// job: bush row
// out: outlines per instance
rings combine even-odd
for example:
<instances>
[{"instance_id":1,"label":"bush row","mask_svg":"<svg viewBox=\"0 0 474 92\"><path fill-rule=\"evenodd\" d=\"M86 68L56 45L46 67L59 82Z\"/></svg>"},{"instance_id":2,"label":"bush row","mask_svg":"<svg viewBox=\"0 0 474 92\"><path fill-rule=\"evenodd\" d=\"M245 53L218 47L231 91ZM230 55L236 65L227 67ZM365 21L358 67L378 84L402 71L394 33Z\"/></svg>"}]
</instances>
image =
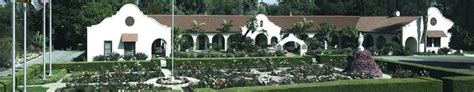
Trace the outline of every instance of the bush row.
<instances>
[{"instance_id":1,"label":"bush row","mask_svg":"<svg viewBox=\"0 0 474 92\"><path fill-rule=\"evenodd\" d=\"M137 53L133 55L127 55L123 56L118 53L114 52L109 55L102 55L96 56L92 59L95 61L117 61L121 59L128 61L133 60L144 60L148 58L148 56L144 53Z\"/></svg>"},{"instance_id":2,"label":"bush row","mask_svg":"<svg viewBox=\"0 0 474 92\"><path fill-rule=\"evenodd\" d=\"M462 72L452 71L452 69L440 67L430 66L420 64L405 62L399 61L395 61L378 58L375 58L376 62L381 66L385 73L386 72L390 70L396 70L400 68L410 70L416 72L418 72L427 71L431 77L437 78L439 79L442 77L461 76L473 76L469 74Z\"/></svg>"},{"instance_id":3,"label":"bush row","mask_svg":"<svg viewBox=\"0 0 474 92\"><path fill-rule=\"evenodd\" d=\"M230 53L226 52L210 51L212 52L176 52L175 55L176 58L212 58L229 57L249 57L254 56L252 57L267 56L283 56L284 54L280 52L270 53L268 51L264 50L257 50L259 51L251 52L242 52L244 51Z\"/></svg>"},{"instance_id":4,"label":"bush row","mask_svg":"<svg viewBox=\"0 0 474 92\"><path fill-rule=\"evenodd\" d=\"M174 60L175 67L176 66L189 65L204 64L210 66L208 67L223 68L228 67L247 68L251 68L268 66L270 59L274 65L277 65L284 66L295 65L305 63L311 63L311 57L241 57L237 58L178 58ZM172 62L170 59L167 59L167 67L171 66ZM238 65L246 65L244 66L231 66L236 64L241 63ZM151 61L159 62L159 60L158 59L154 59Z\"/></svg>"},{"instance_id":5,"label":"bush row","mask_svg":"<svg viewBox=\"0 0 474 92\"><path fill-rule=\"evenodd\" d=\"M196 89L195 92L215 92L219 91L226 92L252 92L256 91L263 92L443 92L443 86L442 81L435 79L427 77L421 77L419 78L407 78L385 79L372 79L350 80L343 80L326 82L316 83L306 83L300 84L282 85L266 86L244 87L228 88L219 90L209 89Z\"/></svg>"},{"instance_id":6,"label":"bush row","mask_svg":"<svg viewBox=\"0 0 474 92\"><path fill-rule=\"evenodd\" d=\"M6 77L2 77L0 80L0 91L5 92L9 92L13 91L11 90L13 85L12 76L10 75ZM42 66L38 64L36 64L29 66L27 69L27 78L28 80L38 76L42 73ZM20 71L17 71L15 75L16 75L16 84L19 85L23 85L23 77L24 75L23 70L18 70Z\"/></svg>"},{"instance_id":7,"label":"bush row","mask_svg":"<svg viewBox=\"0 0 474 92\"><path fill-rule=\"evenodd\" d=\"M444 83L444 92L473 92L474 90L474 76L459 76L455 77L443 77L442 79Z\"/></svg>"},{"instance_id":8,"label":"bush row","mask_svg":"<svg viewBox=\"0 0 474 92\"><path fill-rule=\"evenodd\" d=\"M110 69L115 66L120 65L125 65L130 66L134 65L138 63L142 65L143 67L148 69L149 68L159 67L159 62L140 61L133 62L123 61L119 61L115 62L80 62L62 63L52 63L53 69L66 69L69 71L96 71L104 69Z\"/></svg>"},{"instance_id":9,"label":"bush row","mask_svg":"<svg viewBox=\"0 0 474 92\"><path fill-rule=\"evenodd\" d=\"M322 54L318 54L320 55L316 55L315 57L319 63L327 64L330 65L335 66L341 68L345 68L347 64L348 64L350 63L348 62L353 60L352 56L350 56L343 54L332 55Z\"/></svg>"}]
</instances>

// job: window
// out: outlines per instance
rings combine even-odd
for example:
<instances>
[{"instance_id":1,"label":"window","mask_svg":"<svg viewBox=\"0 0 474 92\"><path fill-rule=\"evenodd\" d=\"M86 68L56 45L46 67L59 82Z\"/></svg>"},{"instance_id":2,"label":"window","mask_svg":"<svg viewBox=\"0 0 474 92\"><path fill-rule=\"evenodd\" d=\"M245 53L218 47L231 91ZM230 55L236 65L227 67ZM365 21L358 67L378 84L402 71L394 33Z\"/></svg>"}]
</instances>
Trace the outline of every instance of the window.
<instances>
[{"instance_id":1,"label":"window","mask_svg":"<svg viewBox=\"0 0 474 92\"><path fill-rule=\"evenodd\" d=\"M430 20L430 24L433 26L435 26L437 24L437 20L435 18L431 18Z\"/></svg>"},{"instance_id":2,"label":"window","mask_svg":"<svg viewBox=\"0 0 474 92\"><path fill-rule=\"evenodd\" d=\"M440 38L438 37L433 39L434 43L435 48L436 47L440 47Z\"/></svg>"},{"instance_id":3,"label":"window","mask_svg":"<svg viewBox=\"0 0 474 92\"><path fill-rule=\"evenodd\" d=\"M112 41L104 41L104 55L108 55L112 53Z\"/></svg>"},{"instance_id":4,"label":"window","mask_svg":"<svg viewBox=\"0 0 474 92\"><path fill-rule=\"evenodd\" d=\"M428 47L440 47L440 38L438 37L428 37L427 41L428 45L427 43Z\"/></svg>"},{"instance_id":5,"label":"window","mask_svg":"<svg viewBox=\"0 0 474 92\"><path fill-rule=\"evenodd\" d=\"M133 26L135 22L134 18L130 16L128 16L125 21L125 24L128 26Z\"/></svg>"},{"instance_id":6,"label":"window","mask_svg":"<svg viewBox=\"0 0 474 92\"><path fill-rule=\"evenodd\" d=\"M263 21L261 19L260 23L260 27L263 27Z\"/></svg>"},{"instance_id":7,"label":"window","mask_svg":"<svg viewBox=\"0 0 474 92\"><path fill-rule=\"evenodd\" d=\"M124 49L124 55L134 55L135 53L135 42L126 42L124 43L124 47L125 51Z\"/></svg>"}]
</instances>

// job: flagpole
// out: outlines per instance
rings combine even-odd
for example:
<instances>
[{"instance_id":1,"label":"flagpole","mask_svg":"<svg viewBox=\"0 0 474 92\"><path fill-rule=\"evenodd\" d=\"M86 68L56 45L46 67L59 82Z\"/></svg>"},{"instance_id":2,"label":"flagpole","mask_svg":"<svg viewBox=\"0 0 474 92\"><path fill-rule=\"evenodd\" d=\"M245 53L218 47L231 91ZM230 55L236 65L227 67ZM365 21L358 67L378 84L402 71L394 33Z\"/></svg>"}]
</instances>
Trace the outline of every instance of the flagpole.
<instances>
[{"instance_id":1,"label":"flagpole","mask_svg":"<svg viewBox=\"0 0 474 92\"><path fill-rule=\"evenodd\" d=\"M45 8L46 6L44 4L44 0L43 0L42 4L43 2L43 80L46 79L46 65L45 61L46 53L46 32L45 34L46 26L46 20L45 22L46 18L45 19L46 15L45 17L46 12Z\"/></svg>"},{"instance_id":2,"label":"flagpole","mask_svg":"<svg viewBox=\"0 0 474 92\"><path fill-rule=\"evenodd\" d=\"M52 60L51 55L52 57L52 31L53 33L52 28L52 0L49 0L48 4L49 2L49 32L50 30L49 37L49 75L51 76L53 72L52 71L52 63L51 65Z\"/></svg>"},{"instance_id":3,"label":"flagpole","mask_svg":"<svg viewBox=\"0 0 474 92\"><path fill-rule=\"evenodd\" d=\"M172 68L172 76L173 78L171 79L174 79L174 58L173 53L174 45L173 47L174 43L174 36L173 38L174 32L174 28L175 22L174 24L175 20L174 11L175 6L174 8L175 2L175 0L172 0L172 21L171 36L171 54Z\"/></svg>"},{"instance_id":4,"label":"flagpole","mask_svg":"<svg viewBox=\"0 0 474 92\"><path fill-rule=\"evenodd\" d=\"M15 70L16 62L16 35L15 37L16 33L16 0L13 0L12 3L12 77L13 75L12 80L12 91L15 92L16 92L16 73L15 75L16 69Z\"/></svg>"},{"instance_id":5,"label":"flagpole","mask_svg":"<svg viewBox=\"0 0 474 92\"><path fill-rule=\"evenodd\" d=\"M26 79L27 74L26 72L27 68L26 64L27 62L26 55L27 57L26 53L27 55L27 47L26 49L27 43L26 45L27 38L26 40L27 32L27 3L23 3L24 9L25 7L23 14L24 12L24 36L23 51L24 49L23 56L23 92L27 92L27 77Z\"/></svg>"}]
</instances>

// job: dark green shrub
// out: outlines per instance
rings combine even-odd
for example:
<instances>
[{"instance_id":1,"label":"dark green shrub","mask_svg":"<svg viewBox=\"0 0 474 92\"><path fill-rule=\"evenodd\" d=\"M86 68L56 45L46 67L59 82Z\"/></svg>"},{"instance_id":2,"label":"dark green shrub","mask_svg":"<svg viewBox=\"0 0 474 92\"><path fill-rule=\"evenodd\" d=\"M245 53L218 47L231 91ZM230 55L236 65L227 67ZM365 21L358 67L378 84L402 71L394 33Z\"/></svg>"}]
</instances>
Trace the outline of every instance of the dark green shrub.
<instances>
[{"instance_id":1,"label":"dark green shrub","mask_svg":"<svg viewBox=\"0 0 474 92\"><path fill-rule=\"evenodd\" d=\"M107 56L101 55L97 55L99 56L96 56L92 59L95 61L106 61L107 60Z\"/></svg>"},{"instance_id":2,"label":"dark green shrub","mask_svg":"<svg viewBox=\"0 0 474 92\"><path fill-rule=\"evenodd\" d=\"M126 55L122 58L127 61L133 60L132 59L136 56L133 55Z\"/></svg>"},{"instance_id":3,"label":"dark green shrub","mask_svg":"<svg viewBox=\"0 0 474 92\"><path fill-rule=\"evenodd\" d=\"M452 51L448 48L444 48L446 47L438 49L438 54L444 55L448 54L448 52Z\"/></svg>"},{"instance_id":4,"label":"dark green shrub","mask_svg":"<svg viewBox=\"0 0 474 92\"><path fill-rule=\"evenodd\" d=\"M470 92L474 91L474 76L459 76L455 77L443 77L442 79L444 83L444 92Z\"/></svg>"},{"instance_id":5,"label":"dark green shrub","mask_svg":"<svg viewBox=\"0 0 474 92\"><path fill-rule=\"evenodd\" d=\"M135 60L145 60L149 57L144 53L137 53L133 56L137 59Z\"/></svg>"},{"instance_id":6,"label":"dark green shrub","mask_svg":"<svg viewBox=\"0 0 474 92\"><path fill-rule=\"evenodd\" d=\"M205 92L215 92L213 91L222 92L443 92L443 85L442 81L436 79L430 78L420 77L422 78L406 78L384 79L371 79L349 80L331 81L327 82L313 83L305 83L285 85L258 86L247 87L243 87L227 88L218 90L208 89L200 89L194 90L200 92L201 90Z\"/></svg>"},{"instance_id":7,"label":"dark green shrub","mask_svg":"<svg viewBox=\"0 0 474 92\"><path fill-rule=\"evenodd\" d=\"M106 57L108 57L107 60L110 61L117 61L121 58L123 57L118 53L115 52L111 53L111 54Z\"/></svg>"},{"instance_id":8,"label":"dark green shrub","mask_svg":"<svg viewBox=\"0 0 474 92\"><path fill-rule=\"evenodd\" d=\"M388 55L391 51L392 53L392 55L400 55L402 52L402 46L399 44L395 42L387 42L389 43L385 44L384 48L382 49L382 53L380 54L384 55Z\"/></svg>"}]
</instances>

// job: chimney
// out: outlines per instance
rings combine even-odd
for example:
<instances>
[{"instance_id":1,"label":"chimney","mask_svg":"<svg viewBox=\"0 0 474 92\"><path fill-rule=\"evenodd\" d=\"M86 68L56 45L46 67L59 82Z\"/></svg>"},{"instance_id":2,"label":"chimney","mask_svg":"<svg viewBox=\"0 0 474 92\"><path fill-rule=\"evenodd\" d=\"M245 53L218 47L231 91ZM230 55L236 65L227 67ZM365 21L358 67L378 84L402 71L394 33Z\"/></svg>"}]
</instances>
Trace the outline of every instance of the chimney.
<instances>
[{"instance_id":1,"label":"chimney","mask_svg":"<svg viewBox=\"0 0 474 92\"><path fill-rule=\"evenodd\" d=\"M400 15L400 11L397 10L395 13L395 17L399 17Z\"/></svg>"}]
</instances>

